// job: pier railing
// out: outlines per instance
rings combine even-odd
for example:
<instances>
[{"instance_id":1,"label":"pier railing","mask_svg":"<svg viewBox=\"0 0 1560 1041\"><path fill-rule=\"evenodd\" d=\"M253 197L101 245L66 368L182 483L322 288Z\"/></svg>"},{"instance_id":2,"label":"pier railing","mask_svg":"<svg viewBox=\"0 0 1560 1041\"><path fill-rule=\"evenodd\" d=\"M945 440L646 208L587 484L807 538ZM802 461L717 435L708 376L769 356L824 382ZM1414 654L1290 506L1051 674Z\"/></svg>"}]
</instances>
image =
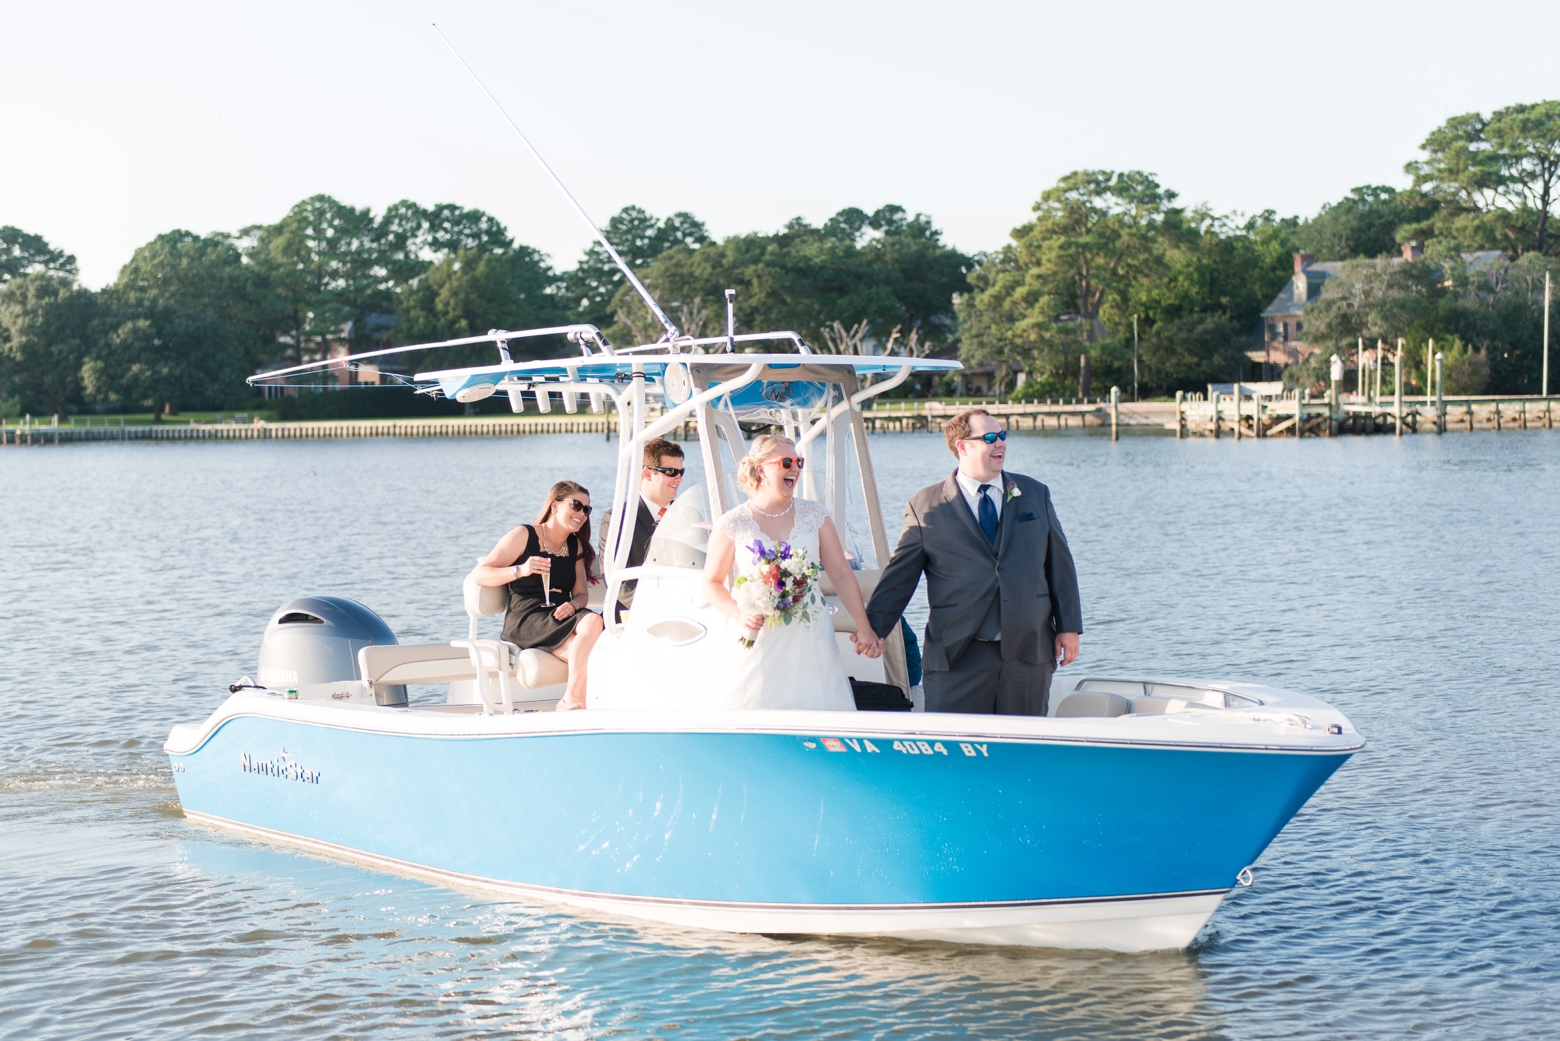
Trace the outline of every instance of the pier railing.
<instances>
[{"instance_id":1,"label":"pier railing","mask_svg":"<svg viewBox=\"0 0 1560 1041\"><path fill-rule=\"evenodd\" d=\"M328 420L295 422L203 423L76 427L31 421L0 425L0 444L7 446L127 441L175 442L379 438L489 437L568 433L595 433L610 436L618 429L615 415L579 413L550 416L419 418L371 420Z\"/></svg>"},{"instance_id":2,"label":"pier railing","mask_svg":"<svg viewBox=\"0 0 1560 1041\"><path fill-rule=\"evenodd\" d=\"M1303 393L1283 399L1214 394L1156 402L1122 402L1117 397L996 402L893 400L862 411L863 422L869 432L939 432L949 418L971 407L985 408L1008 430L1044 430L1111 426L1173 430L1177 437L1323 437L1350 434L1444 432L1448 431L1554 429L1557 398L1513 396L1448 396L1430 399L1352 400L1312 399ZM619 425L613 413L551 415L227 423L155 423L148 425L73 426L30 418L0 422L0 446L127 441L173 442L377 438L498 437L591 432L611 438ZM692 419L669 435L685 440L698 435Z\"/></svg>"}]
</instances>

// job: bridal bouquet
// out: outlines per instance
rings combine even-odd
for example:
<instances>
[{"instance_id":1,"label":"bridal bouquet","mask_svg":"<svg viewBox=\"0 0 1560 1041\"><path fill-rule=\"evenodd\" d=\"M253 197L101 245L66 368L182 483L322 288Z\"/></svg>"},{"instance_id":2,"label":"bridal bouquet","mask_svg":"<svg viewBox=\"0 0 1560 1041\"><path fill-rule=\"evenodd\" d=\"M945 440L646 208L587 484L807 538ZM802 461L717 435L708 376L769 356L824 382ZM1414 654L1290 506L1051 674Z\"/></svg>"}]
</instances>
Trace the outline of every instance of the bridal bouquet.
<instances>
[{"instance_id":1,"label":"bridal bouquet","mask_svg":"<svg viewBox=\"0 0 1560 1041\"><path fill-rule=\"evenodd\" d=\"M761 540L755 540L749 547L757 563L756 572L737 576L732 593L739 609L744 614L763 615L770 626L778 622L788 625L795 621L812 622L811 608L814 604L812 593L817 575L822 571L821 564L809 561L805 551L794 549L784 541L772 549L766 547ZM759 630L753 629L741 638L742 645L751 649L756 640Z\"/></svg>"}]
</instances>

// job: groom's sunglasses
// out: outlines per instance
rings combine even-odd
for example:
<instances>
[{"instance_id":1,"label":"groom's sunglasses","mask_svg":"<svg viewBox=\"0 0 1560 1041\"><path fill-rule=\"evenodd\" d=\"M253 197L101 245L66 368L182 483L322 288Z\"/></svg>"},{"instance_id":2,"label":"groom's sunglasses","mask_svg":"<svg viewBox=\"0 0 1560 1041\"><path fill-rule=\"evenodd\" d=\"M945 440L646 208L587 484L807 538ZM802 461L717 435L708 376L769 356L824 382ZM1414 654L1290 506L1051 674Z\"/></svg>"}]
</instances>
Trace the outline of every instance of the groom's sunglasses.
<instances>
[{"instance_id":1,"label":"groom's sunglasses","mask_svg":"<svg viewBox=\"0 0 1560 1041\"><path fill-rule=\"evenodd\" d=\"M685 468L678 468L659 466L652 466L647 469L660 473L670 478L680 478L684 476Z\"/></svg>"},{"instance_id":2,"label":"groom's sunglasses","mask_svg":"<svg viewBox=\"0 0 1560 1041\"><path fill-rule=\"evenodd\" d=\"M1007 430L999 430L1001 431L987 433L976 437L967 437L960 440L973 441L978 440L987 445L992 445L999 441L1005 441L1007 438Z\"/></svg>"}]
</instances>

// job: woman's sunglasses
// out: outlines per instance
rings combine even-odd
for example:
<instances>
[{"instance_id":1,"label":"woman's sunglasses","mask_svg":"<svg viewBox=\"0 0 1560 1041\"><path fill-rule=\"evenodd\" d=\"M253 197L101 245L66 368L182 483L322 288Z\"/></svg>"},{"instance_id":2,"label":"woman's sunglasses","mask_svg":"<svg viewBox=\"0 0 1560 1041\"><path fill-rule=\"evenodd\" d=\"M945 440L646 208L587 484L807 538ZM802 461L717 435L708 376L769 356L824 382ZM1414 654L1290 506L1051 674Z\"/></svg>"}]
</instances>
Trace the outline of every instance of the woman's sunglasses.
<instances>
[{"instance_id":1,"label":"woman's sunglasses","mask_svg":"<svg viewBox=\"0 0 1560 1041\"><path fill-rule=\"evenodd\" d=\"M805 459L798 457L782 457L774 459L768 460L766 462L776 462L785 470L795 469L799 471L805 468Z\"/></svg>"},{"instance_id":2,"label":"woman's sunglasses","mask_svg":"<svg viewBox=\"0 0 1560 1041\"><path fill-rule=\"evenodd\" d=\"M677 468L658 466L651 466L646 468L648 469L660 473L670 478L680 478L684 476L685 468Z\"/></svg>"},{"instance_id":3,"label":"woman's sunglasses","mask_svg":"<svg viewBox=\"0 0 1560 1041\"><path fill-rule=\"evenodd\" d=\"M559 500L566 501L573 511L581 514L588 518L591 514L592 508L590 505L582 503L577 499Z\"/></svg>"},{"instance_id":4,"label":"woman's sunglasses","mask_svg":"<svg viewBox=\"0 0 1560 1041\"><path fill-rule=\"evenodd\" d=\"M979 440L988 445L994 444L998 441L1005 441L1007 437L1007 430L1001 430L996 432L990 432L982 435L963 438L962 440L971 441Z\"/></svg>"}]
</instances>

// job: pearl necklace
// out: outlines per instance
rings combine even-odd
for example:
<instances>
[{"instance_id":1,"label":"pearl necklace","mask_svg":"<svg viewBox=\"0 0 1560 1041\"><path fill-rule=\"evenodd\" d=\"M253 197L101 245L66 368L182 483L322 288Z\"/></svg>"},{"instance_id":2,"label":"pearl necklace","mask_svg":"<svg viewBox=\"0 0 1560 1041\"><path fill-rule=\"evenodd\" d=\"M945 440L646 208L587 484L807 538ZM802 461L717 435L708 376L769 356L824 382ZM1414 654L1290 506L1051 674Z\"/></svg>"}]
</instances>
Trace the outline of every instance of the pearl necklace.
<instances>
[{"instance_id":1,"label":"pearl necklace","mask_svg":"<svg viewBox=\"0 0 1560 1041\"><path fill-rule=\"evenodd\" d=\"M784 510L774 513L770 513L761 509L754 503L750 501L749 505L752 510L764 516L772 519L784 516L790 512L794 507L794 498Z\"/></svg>"}]
</instances>

